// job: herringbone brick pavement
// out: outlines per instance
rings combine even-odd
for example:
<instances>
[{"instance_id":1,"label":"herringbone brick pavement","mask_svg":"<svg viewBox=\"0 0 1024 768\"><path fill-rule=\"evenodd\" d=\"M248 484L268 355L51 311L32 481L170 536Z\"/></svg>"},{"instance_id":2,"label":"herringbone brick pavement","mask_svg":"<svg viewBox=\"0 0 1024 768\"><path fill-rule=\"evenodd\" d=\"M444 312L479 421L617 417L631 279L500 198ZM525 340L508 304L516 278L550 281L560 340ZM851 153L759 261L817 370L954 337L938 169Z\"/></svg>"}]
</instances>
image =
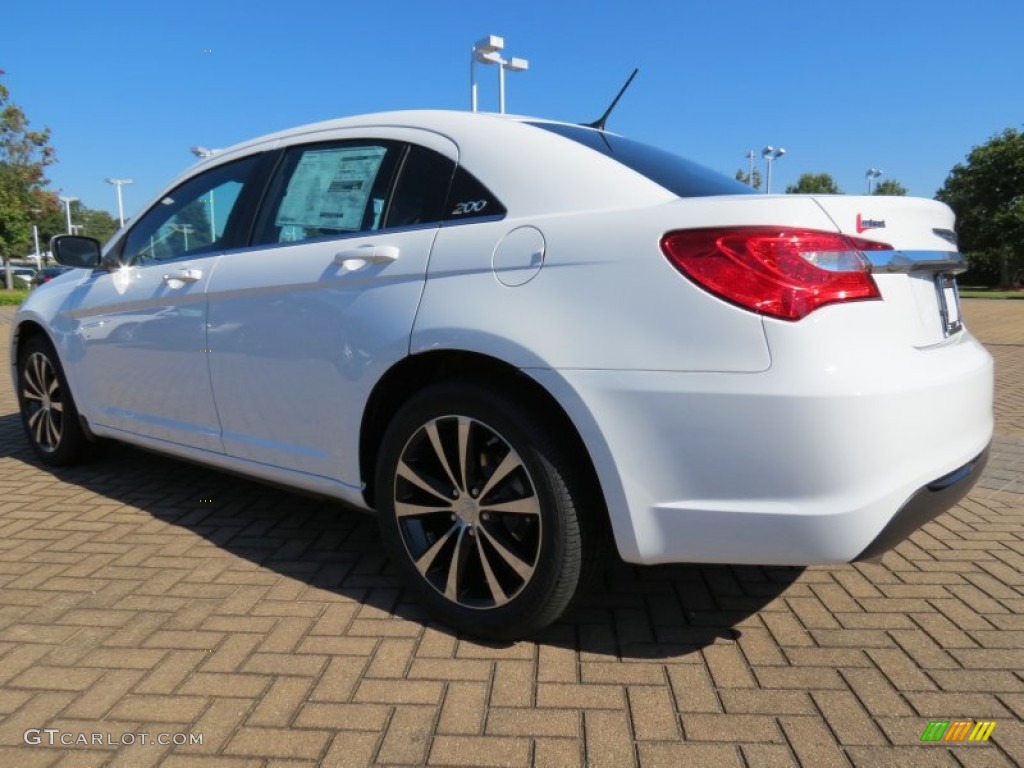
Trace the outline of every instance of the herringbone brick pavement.
<instances>
[{"instance_id":1,"label":"herringbone brick pavement","mask_svg":"<svg viewBox=\"0 0 1024 768\"><path fill-rule=\"evenodd\" d=\"M1024 764L1024 466L1024 302L966 302L967 322L997 358L997 441L988 474L969 498L886 556L884 563L808 568L610 566L603 588L537 641L499 644L473 642L426 621L387 565L373 521L342 508L120 446L83 469L48 471L33 461L19 429L9 378L0 378L0 766L142 766L231 768L246 766L814 766L1007 766ZM920 735L932 719L996 720L991 740L984 744L921 743ZM202 744L154 744L168 740L202 736Z\"/></svg>"}]
</instances>

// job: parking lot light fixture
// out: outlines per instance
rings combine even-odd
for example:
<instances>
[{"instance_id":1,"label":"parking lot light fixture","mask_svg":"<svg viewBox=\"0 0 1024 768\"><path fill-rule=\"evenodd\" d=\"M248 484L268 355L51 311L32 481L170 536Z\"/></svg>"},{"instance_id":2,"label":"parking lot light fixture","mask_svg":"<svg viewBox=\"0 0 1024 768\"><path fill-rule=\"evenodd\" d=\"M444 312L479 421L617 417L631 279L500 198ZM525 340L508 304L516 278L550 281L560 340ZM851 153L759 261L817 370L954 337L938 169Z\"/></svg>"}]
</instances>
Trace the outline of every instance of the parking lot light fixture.
<instances>
[{"instance_id":1,"label":"parking lot light fixture","mask_svg":"<svg viewBox=\"0 0 1024 768\"><path fill-rule=\"evenodd\" d=\"M769 145L762 150L762 156L766 162L766 169L765 192L767 195L771 190L772 168L773 161L781 157L786 154L786 150L783 148L776 149Z\"/></svg>"},{"instance_id":2,"label":"parking lot light fixture","mask_svg":"<svg viewBox=\"0 0 1024 768\"><path fill-rule=\"evenodd\" d=\"M64 203L66 211L67 234L73 234L73 230L71 220L70 204L78 199L77 197L67 196L60 196L59 200Z\"/></svg>"},{"instance_id":3,"label":"parking lot light fixture","mask_svg":"<svg viewBox=\"0 0 1024 768\"><path fill-rule=\"evenodd\" d=\"M865 175L867 179L868 195L870 196L872 193L873 181L879 178L884 173L882 170L874 168L870 168L866 171Z\"/></svg>"},{"instance_id":4,"label":"parking lot light fixture","mask_svg":"<svg viewBox=\"0 0 1024 768\"><path fill-rule=\"evenodd\" d=\"M505 107L505 74L506 70L515 72L526 71L529 66L528 60L515 57L500 61L499 86L499 113L504 114L506 110Z\"/></svg>"},{"instance_id":5,"label":"parking lot light fixture","mask_svg":"<svg viewBox=\"0 0 1024 768\"><path fill-rule=\"evenodd\" d=\"M42 259L40 251L38 228L37 224L33 223L32 226L33 238L35 251L34 252L34 256L36 263L36 269L42 269Z\"/></svg>"},{"instance_id":6,"label":"parking lot light fixture","mask_svg":"<svg viewBox=\"0 0 1024 768\"><path fill-rule=\"evenodd\" d=\"M478 91L475 68L477 63L492 64L500 64L502 60L499 52L504 48L504 41L502 37L492 35L488 35L475 43L471 51L470 73L471 89L471 110L474 112L478 111Z\"/></svg>"},{"instance_id":7,"label":"parking lot light fixture","mask_svg":"<svg viewBox=\"0 0 1024 768\"><path fill-rule=\"evenodd\" d=\"M134 183L132 179L118 178L111 178L107 177L106 182L116 186L117 190L118 208L120 225L123 229L125 222L123 208L122 186Z\"/></svg>"},{"instance_id":8,"label":"parking lot light fixture","mask_svg":"<svg viewBox=\"0 0 1024 768\"><path fill-rule=\"evenodd\" d=\"M189 249L189 242L188 238L190 234L195 232L195 228L188 224L172 224L170 228L173 231L182 234L184 239L184 250L186 253Z\"/></svg>"}]
</instances>

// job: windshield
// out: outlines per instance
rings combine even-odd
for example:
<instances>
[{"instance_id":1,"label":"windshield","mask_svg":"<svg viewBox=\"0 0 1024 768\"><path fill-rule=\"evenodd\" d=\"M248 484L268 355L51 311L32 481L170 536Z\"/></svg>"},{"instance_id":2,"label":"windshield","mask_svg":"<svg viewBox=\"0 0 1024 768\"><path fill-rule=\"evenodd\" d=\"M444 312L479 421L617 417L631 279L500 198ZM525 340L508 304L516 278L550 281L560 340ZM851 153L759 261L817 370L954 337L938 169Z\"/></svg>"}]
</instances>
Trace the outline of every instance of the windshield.
<instances>
[{"instance_id":1,"label":"windshield","mask_svg":"<svg viewBox=\"0 0 1024 768\"><path fill-rule=\"evenodd\" d=\"M681 197L698 197L722 195L751 194L753 190L745 184L666 151L646 144L586 127L555 123L531 122L530 125L555 133L583 145L617 161Z\"/></svg>"}]
</instances>

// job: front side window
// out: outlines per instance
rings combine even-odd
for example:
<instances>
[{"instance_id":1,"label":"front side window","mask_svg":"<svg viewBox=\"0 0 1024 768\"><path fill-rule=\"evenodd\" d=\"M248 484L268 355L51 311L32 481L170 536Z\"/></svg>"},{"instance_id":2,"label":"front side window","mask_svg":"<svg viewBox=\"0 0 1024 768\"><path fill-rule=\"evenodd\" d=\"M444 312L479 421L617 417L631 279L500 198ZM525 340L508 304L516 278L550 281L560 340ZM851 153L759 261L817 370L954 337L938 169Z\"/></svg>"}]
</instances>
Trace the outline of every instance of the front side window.
<instances>
[{"instance_id":1,"label":"front side window","mask_svg":"<svg viewBox=\"0 0 1024 768\"><path fill-rule=\"evenodd\" d=\"M122 263L147 264L212 253L233 245L225 236L229 232L241 193L257 162L258 154L223 165L192 178L169 193L141 217L128 233L121 256Z\"/></svg>"},{"instance_id":2,"label":"front side window","mask_svg":"<svg viewBox=\"0 0 1024 768\"><path fill-rule=\"evenodd\" d=\"M382 142L346 142L293 148L286 153L281 169L272 185L258 223L254 243L259 244L290 243L377 230L383 226L387 197L402 148L401 144Z\"/></svg>"}]
</instances>

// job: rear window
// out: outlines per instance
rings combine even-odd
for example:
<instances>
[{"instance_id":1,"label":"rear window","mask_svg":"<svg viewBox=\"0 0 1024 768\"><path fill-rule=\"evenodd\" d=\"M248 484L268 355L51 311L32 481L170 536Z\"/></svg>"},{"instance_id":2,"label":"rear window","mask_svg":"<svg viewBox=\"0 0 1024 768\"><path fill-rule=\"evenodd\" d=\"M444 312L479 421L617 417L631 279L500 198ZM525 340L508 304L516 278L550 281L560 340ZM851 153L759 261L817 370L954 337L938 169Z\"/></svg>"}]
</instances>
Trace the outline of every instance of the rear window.
<instances>
[{"instance_id":1,"label":"rear window","mask_svg":"<svg viewBox=\"0 0 1024 768\"><path fill-rule=\"evenodd\" d=\"M698 197L722 195L750 194L754 191L745 184L671 153L646 144L586 127L551 123L532 122L530 125L552 132L583 145L617 161L681 197Z\"/></svg>"}]
</instances>

